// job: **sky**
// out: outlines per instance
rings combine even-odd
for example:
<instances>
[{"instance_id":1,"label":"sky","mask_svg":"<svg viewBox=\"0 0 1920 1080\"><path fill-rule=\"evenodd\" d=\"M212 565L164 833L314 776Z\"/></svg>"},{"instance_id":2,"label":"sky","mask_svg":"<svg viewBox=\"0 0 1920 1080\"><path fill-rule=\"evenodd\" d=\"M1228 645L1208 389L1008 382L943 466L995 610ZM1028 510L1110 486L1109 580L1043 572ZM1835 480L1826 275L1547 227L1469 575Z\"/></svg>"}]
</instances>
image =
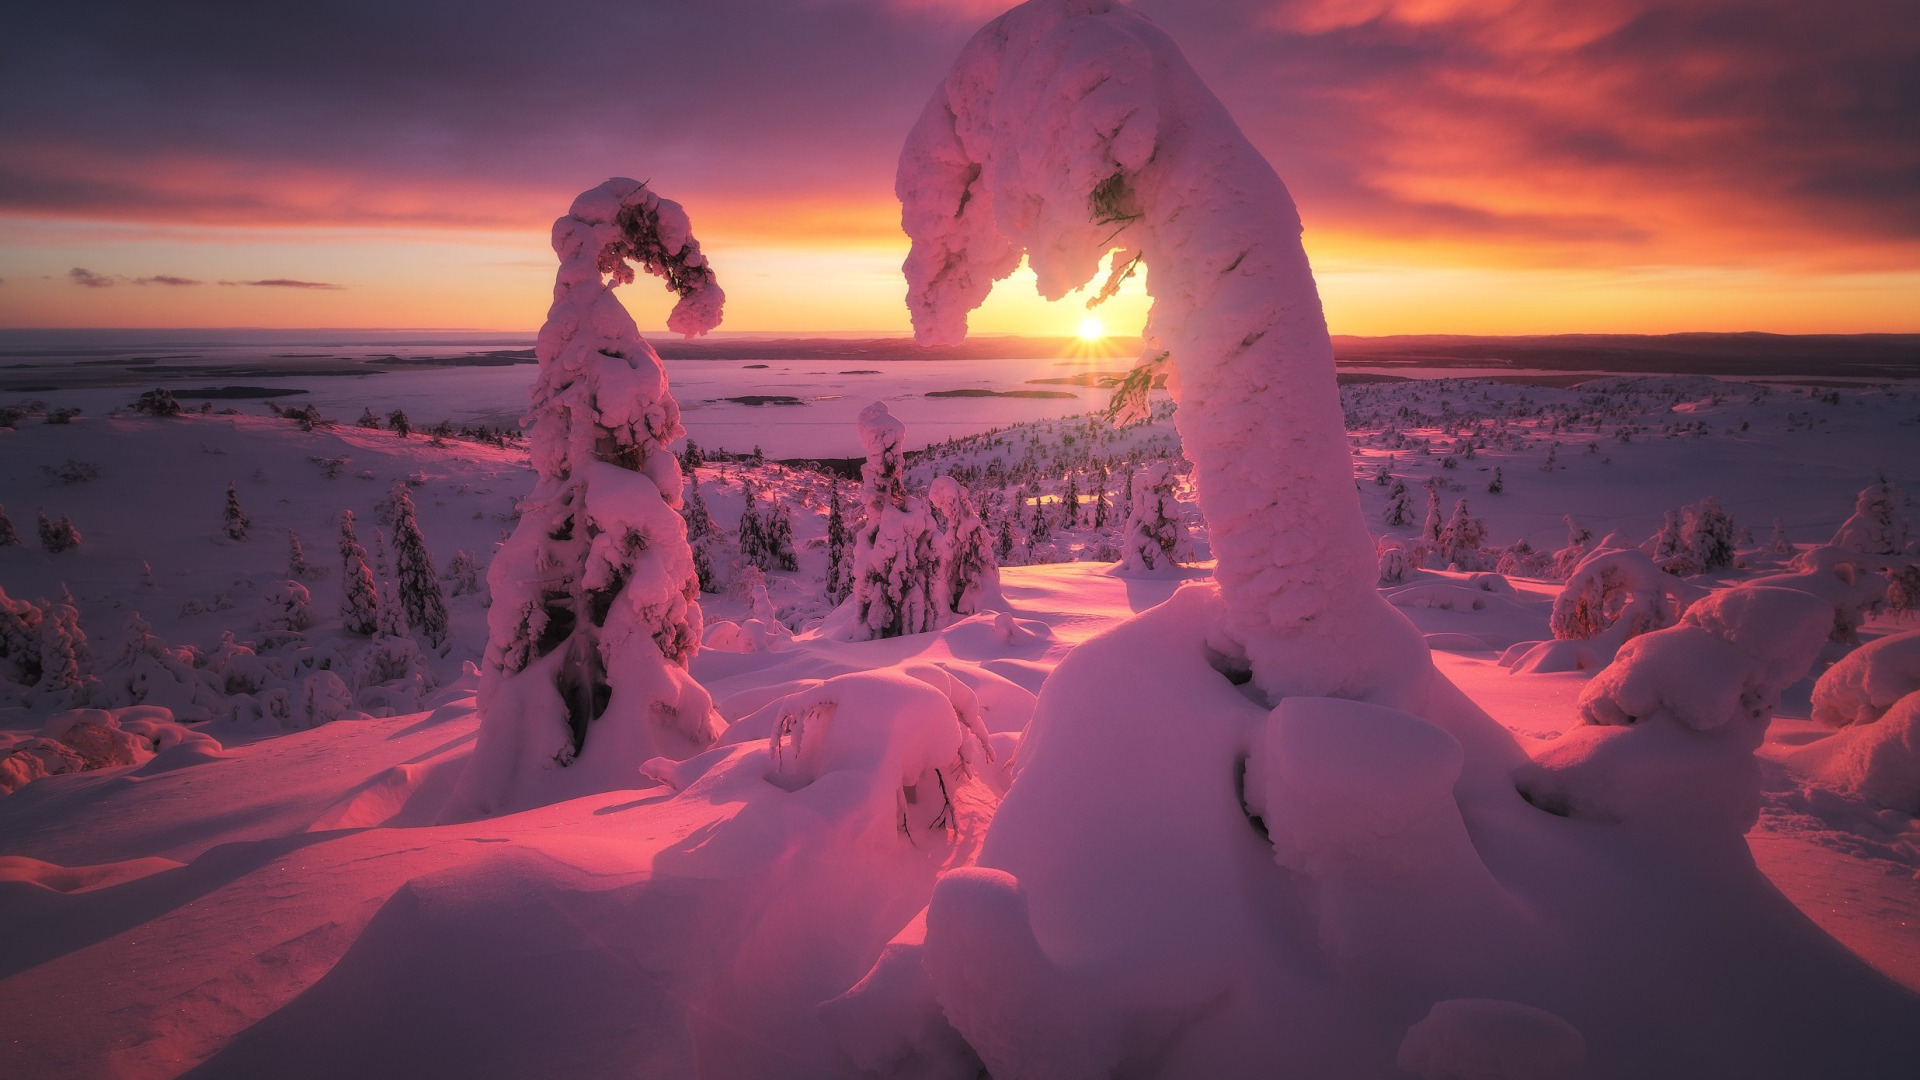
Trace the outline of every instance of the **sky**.
<instances>
[{"instance_id":1,"label":"sky","mask_svg":"<svg viewBox=\"0 0 1920 1080\"><path fill-rule=\"evenodd\" d=\"M612 175L634 176L684 205L729 297L725 330L906 333L894 164L906 133L966 37L1008 4L981 0L350 0L301 4L97 2L15 6L0 37L0 327L321 327L537 329L555 269L547 230L576 193ZM1920 6L1901 0L1140 0L1133 4L1169 32L1293 191L1334 333L1762 332L1920 332ZM976 332L1073 333L1087 313L1079 301L1039 302L1024 272L1000 286L972 324ZM1136 288L1101 310L1110 332L1137 332L1149 300ZM638 282L624 298L644 329L662 325L671 297Z\"/></svg>"}]
</instances>

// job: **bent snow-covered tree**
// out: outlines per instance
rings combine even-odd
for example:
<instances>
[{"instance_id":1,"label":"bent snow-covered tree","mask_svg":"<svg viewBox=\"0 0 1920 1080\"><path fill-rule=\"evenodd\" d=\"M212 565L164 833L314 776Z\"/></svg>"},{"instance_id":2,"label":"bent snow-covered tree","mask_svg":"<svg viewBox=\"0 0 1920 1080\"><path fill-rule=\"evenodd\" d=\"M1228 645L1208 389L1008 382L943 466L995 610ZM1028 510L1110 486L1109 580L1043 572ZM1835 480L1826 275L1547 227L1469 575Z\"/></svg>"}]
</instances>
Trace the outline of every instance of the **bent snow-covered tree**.
<instances>
[{"instance_id":1,"label":"bent snow-covered tree","mask_svg":"<svg viewBox=\"0 0 1920 1080\"><path fill-rule=\"evenodd\" d=\"M1042 294L1055 299L1096 277L1102 257L1116 248L1107 291L1143 260L1154 304L1145 333L1149 355L1171 362L1181 442L1195 469L1226 611L1215 631L1226 651L1243 653L1257 686L1271 697L1301 693L1374 698L1417 683L1430 662L1419 634L1376 593L1377 566L1353 482L1326 323L1301 238L1301 221L1286 187L1166 36L1147 20L1112 0L1064 0L1024 5L972 40L926 108L903 148L896 186L912 248L904 267L916 337L925 345L963 339L968 315L1026 256Z\"/></svg>"},{"instance_id":2,"label":"bent snow-covered tree","mask_svg":"<svg viewBox=\"0 0 1920 1080\"><path fill-rule=\"evenodd\" d=\"M685 670L703 631L696 572L679 507L684 477L669 444L684 433L661 361L614 294L614 287L634 281L636 266L663 279L679 298L668 319L668 328L691 338L720 324L724 297L681 208L631 179L613 179L579 196L553 227L552 243L560 262L552 306L536 342L539 374L532 390L530 451L538 479L515 532L490 564L489 638L480 702L483 719L475 754L448 809L449 816L493 813L597 790L642 785L639 765L653 756L685 757L709 745L716 735L711 697Z\"/></svg>"}]
</instances>

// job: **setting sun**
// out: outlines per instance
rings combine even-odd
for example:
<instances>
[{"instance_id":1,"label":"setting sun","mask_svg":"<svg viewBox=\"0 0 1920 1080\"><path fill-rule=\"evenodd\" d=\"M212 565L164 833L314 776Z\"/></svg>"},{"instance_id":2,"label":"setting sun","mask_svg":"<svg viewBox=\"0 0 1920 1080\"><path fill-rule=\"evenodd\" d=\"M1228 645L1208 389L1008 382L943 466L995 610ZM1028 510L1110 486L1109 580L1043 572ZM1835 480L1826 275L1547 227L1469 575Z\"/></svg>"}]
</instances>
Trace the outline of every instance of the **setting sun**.
<instances>
[{"instance_id":1,"label":"setting sun","mask_svg":"<svg viewBox=\"0 0 1920 1080\"><path fill-rule=\"evenodd\" d=\"M1092 315L1088 315L1080 321L1077 332L1077 337L1084 342L1094 342L1102 340L1106 335L1104 327L1100 319Z\"/></svg>"}]
</instances>

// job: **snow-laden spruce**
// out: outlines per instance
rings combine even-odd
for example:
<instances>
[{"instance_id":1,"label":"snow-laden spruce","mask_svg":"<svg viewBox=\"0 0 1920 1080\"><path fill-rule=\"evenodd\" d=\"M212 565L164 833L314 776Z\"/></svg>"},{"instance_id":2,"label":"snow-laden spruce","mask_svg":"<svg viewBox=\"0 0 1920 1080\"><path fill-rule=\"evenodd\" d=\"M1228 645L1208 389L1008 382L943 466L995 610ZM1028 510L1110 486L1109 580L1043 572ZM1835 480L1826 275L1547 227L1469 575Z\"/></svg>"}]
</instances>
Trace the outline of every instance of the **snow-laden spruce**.
<instances>
[{"instance_id":1,"label":"snow-laden spruce","mask_svg":"<svg viewBox=\"0 0 1920 1080\"><path fill-rule=\"evenodd\" d=\"M924 499L908 494L904 481L902 455L905 427L877 400L864 408L859 417L859 431L866 459L862 469L865 521L856 535L852 563L853 639L862 640L920 633L937 628L942 607L934 593L938 559L934 549L932 517Z\"/></svg>"},{"instance_id":2,"label":"snow-laden spruce","mask_svg":"<svg viewBox=\"0 0 1920 1080\"><path fill-rule=\"evenodd\" d=\"M1302 243L1300 218L1285 186L1164 34L1146 19L1109 0L1050 0L1022 5L973 38L932 98L903 148L896 185L912 250L904 266L916 338L927 345L962 340L968 315L1026 256L1044 296L1057 298L1094 278L1110 248L1117 277L1143 259L1154 304L1145 334L1150 355L1167 358L1184 453L1192 460L1225 608L1216 643L1249 661L1256 685L1272 699L1295 692L1403 699L1430 664L1420 636L1375 590L1377 567L1354 485L1325 319Z\"/></svg>"},{"instance_id":3,"label":"snow-laden spruce","mask_svg":"<svg viewBox=\"0 0 1920 1080\"><path fill-rule=\"evenodd\" d=\"M662 364L612 290L642 270L660 277L679 298L667 321L671 330L692 337L719 325L724 297L681 208L631 179L614 179L580 195L552 230L559 263L552 306L536 342L540 373L532 390L530 453L539 478L514 534L491 561L488 578L493 600L480 702L483 719L478 745L448 811L455 816L499 812L580 793L644 784L638 765L655 756L684 757L713 742L717 719L709 696L685 669L702 636L698 581L679 508L684 477L669 444L684 433Z\"/></svg>"}]
</instances>

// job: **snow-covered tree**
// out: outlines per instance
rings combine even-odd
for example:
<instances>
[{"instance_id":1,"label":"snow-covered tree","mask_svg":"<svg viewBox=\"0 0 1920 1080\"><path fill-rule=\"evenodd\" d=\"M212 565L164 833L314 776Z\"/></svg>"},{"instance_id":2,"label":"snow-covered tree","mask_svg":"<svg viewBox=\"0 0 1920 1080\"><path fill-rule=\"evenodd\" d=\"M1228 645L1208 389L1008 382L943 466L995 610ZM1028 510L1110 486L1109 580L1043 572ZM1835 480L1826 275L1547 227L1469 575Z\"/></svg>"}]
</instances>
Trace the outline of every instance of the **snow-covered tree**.
<instances>
[{"instance_id":1,"label":"snow-covered tree","mask_svg":"<svg viewBox=\"0 0 1920 1080\"><path fill-rule=\"evenodd\" d=\"M946 612L965 616L986 609L1005 610L1007 605L1000 590L998 568L992 549L993 541L967 489L951 476L936 477L929 488L928 499L939 527L932 544L937 562L934 595Z\"/></svg>"},{"instance_id":2,"label":"snow-covered tree","mask_svg":"<svg viewBox=\"0 0 1920 1080\"><path fill-rule=\"evenodd\" d=\"M1091 279L1114 247L1112 288L1143 260L1150 265L1147 349L1179 370L1167 383L1181 403L1174 416L1208 522L1221 599L1220 644L1245 651L1257 687L1269 696L1336 691L1363 696L1385 681L1404 686L1431 664L1421 635L1376 591L1378 565L1362 518L1324 316L1304 249L1298 212L1284 185L1163 33L1123 5L1075 1L1019 7L1005 23L974 38L907 138L896 183L912 248L905 266L916 338L930 344L961 340L969 312L1026 257L1042 294L1055 299Z\"/></svg>"},{"instance_id":3,"label":"snow-covered tree","mask_svg":"<svg viewBox=\"0 0 1920 1080\"><path fill-rule=\"evenodd\" d=\"M287 580L269 587L261 596L258 623L260 629L269 632L300 633L312 626L311 592L297 581Z\"/></svg>"},{"instance_id":4,"label":"snow-covered tree","mask_svg":"<svg viewBox=\"0 0 1920 1080\"><path fill-rule=\"evenodd\" d=\"M401 601L397 583L389 580L380 584L375 615L375 638L411 639L411 628L408 623L405 606Z\"/></svg>"},{"instance_id":5,"label":"snow-covered tree","mask_svg":"<svg viewBox=\"0 0 1920 1080\"><path fill-rule=\"evenodd\" d=\"M540 371L532 393L530 452L539 481L518 526L488 570L492 594L478 745L449 810L453 815L491 813L573 792L637 785L639 764L654 756L687 757L717 737L711 698L685 669L702 636L698 578L679 508L684 477L669 444L684 434L662 364L612 290L635 279L635 266L660 277L678 297L667 326L691 338L719 325L724 298L681 207L629 179L613 179L581 195L552 229L559 264L552 305L535 347Z\"/></svg>"},{"instance_id":6,"label":"snow-covered tree","mask_svg":"<svg viewBox=\"0 0 1920 1080\"><path fill-rule=\"evenodd\" d=\"M1422 529L1422 539L1427 545L1438 546L1444 526L1444 518L1441 511L1439 494L1440 486L1438 480L1428 479L1424 485L1427 496L1427 507Z\"/></svg>"},{"instance_id":7,"label":"snow-covered tree","mask_svg":"<svg viewBox=\"0 0 1920 1080\"><path fill-rule=\"evenodd\" d=\"M79 613L71 594L63 584L61 601L54 603L41 602L40 607L44 614L40 627L41 676L37 690L71 707L78 707L86 700L92 681L90 674L91 660L87 637L81 625Z\"/></svg>"},{"instance_id":8,"label":"snow-covered tree","mask_svg":"<svg viewBox=\"0 0 1920 1080\"><path fill-rule=\"evenodd\" d=\"M411 423L404 410L396 409L388 415L388 426L403 439L409 437L412 429Z\"/></svg>"},{"instance_id":9,"label":"snow-covered tree","mask_svg":"<svg viewBox=\"0 0 1920 1080\"><path fill-rule=\"evenodd\" d=\"M1503 493L1504 489L1504 481L1501 467L1496 466L1493 471L1493 475L1488 485L1487 489L1489 493L1498 494Z\"/></svg>"},{"instance_id":10,"label":"snow-covered tree","mask_svg":"<svg viewBox=\"0 0 1920 1080\"><path fill-rule=\"evenodd\" d=\"M1413 521L1408 489L1403 479L1394 477L1388 492L1387 503L1383 513L1383 521L1390 526L1409 526Z\"/></svg>"},{"instance_id":11,"label":"snow-covered tree","mask_svg":"<svg viewBox=\"0 0 1920 1080\"><path fill-rule=\"evenodd\" d=\"M38 530L42 548L50 553L62 553L79 547L83 542L83 538L67 514L63 514L57 519L51 518L42 510L38 518Z\"/></svg>"},{"instance_id":12,"label":"snow-covered tree","mask_svg":"<svg viewBox=\"0 0 1920 1080\"><path fill-rule=\"evenodd\" d=\"M1103 463L1098 469L1092 509L1092 527L1096 529L1104 529L1112 513L1109 489L1109 471Z\"/></svg>"},{"instance_id":13,"label":"snow-covered tree","mask_svg":"<svg viewBox=\"0 0 1920 1080\"><path fill-rule=\"evenodd\" d=\"M1789 539L1783 519L1776 517L1773 522L1769 545L1769 550L1775 554L1790 554L1794 551L1793 545Z\"/></svg>"},{"instance_id":14,"label":"snow-covered tree","mask_svg":"<svg viewBox=\"0 0 1920 1080\"><path fill-rule=\"evenodd\" d=\"M1903 500L1901 490L1883 478L1858 493L1854 513L1843 523L1831 541L1831 545L1866 554L1895 555L1905 552L1909 524L1900 512Z\"/></svg>"},{"instance_id":15,"label":"snow-covered tree","mask_svg":"<svg viewBox=\"0 0 1920 1080\"><path fill-rule=\"evenodd\" d=\"M790 572L798 570L797 554L794 548L790 507L784 501L776 497L773 501L772 510L765 522L765 535L769 570L774 569Z\"/></svg>"},{"instance_id":16,"label":"snow-covered tree","mask_svg":"<svg viewBox=\"0 0 1920 1080\"><path fill-rule=\"evenodd\" d=\"M374 430L381 430L383 425L379 417L368 407L363 407L363 412L357 421L357 426L363 429Z\"/></svg>"},{"instance_id":17,"label":"snow-covered tree","mask_svg":"<svg viewBox=\"0 0 1920 1080\"><path fill-rule=\"evenodd\" d=\"M342 595L340 608L343 631L354 635L371 636L377 630L379 602L376 583L367 563L367 554L357 539L354 515L350 509L341 512L338 547L342 562Z\"/></svg>"},{"instance_id":18,"label":"snow-covered tree","mask_svg":"<svg viewBox=\"0 0 1920 1080\"><path fill-rule=\"evenodd\" d=\"M1734 520L1721 506L1716 498L1709 496L1682 509L1681 544L1704 573L1733 566L1736 545Z\"/></svg>"},{"instance_id":19,"label":"snow-covered tree","mask_svg":"<svg viewBox=\"0 0 1920 1080\"><path fill-rule=\"evenodd\" d=\"M170 391L164 388L159 388L143 392L133 406L134 411L156 417L177 417L182 415L183 409Z\"/></svg>"},{"instance_id":20,"label":"snow-covered tree","mask_svg":"<svg viewBox=\"0 0 1920 1080\"><path fill-rule=\"evenodd\" d=\"M772 562L767 528L758 511L757 488L752 481L742 483L744 500L736 534L738 547L742 560L764 572L772 568Z\"/></svg>"},{"instance_id":21,"label":"snow-covered tree","mask_svg":"<svg viewBox=\"0 0 1920 1080\"><path fill-rule=\"evenodd\" d=\"M1471 516L1466 499L1459 499L1437 541L1440 558L1446 563L1468 571L1481 570L1480 550L1487 537L1487 529L1484 520Z\"/></svg>"},{"instance_id":22,"label":"snow-covered tree","mask_svg":"<svg viewBox=\"0 0 1920 1080\"><path fill-rule=\"evenodd\" d=\"M852 586L848 563L852 538L842 511L838 482L829 478L829 508L826 539L828 563L825 582L828 601L836 605L844 601L851 592Z\"/></svg>"},{"instance_id":23,"label":"snow-covered tree","mask_svg":"<svg viewBox=\"0 0 1920 1080\"><path fill-rule=\"evenodd\" d=\"M1553 577L1566 580L1590 553L1594 537L1592 531L1571 515L1565 515L1563 519L1568 529L1567 544L1553 554L1550 573Z\"/></svg>"},{"instance_id":24,"label":"snow-covered tree","mask_svg":"<svg viewBox=\"0 0 1920 1080\"><path fill-rule=\"evenodd\" d=\"M1079 498L1080 494L1076 474L1070 471L1067 475L1061 499L1061 526L1070 531L1079 527Z\"/></svg>"},{"instance_id":25,"label":"snow-covered tree","mask_svg":"<svg viewBox=\"0 0 1920 1080\"><path fill-rule=\"evenodd\" d=\"M1177 570L1186 542L1186 528L1179 511L1171 469L1165 461L1143 465L1134 472L1128 517L1122 527L1120 538L1121 560L1117 568L1123 573L1162 572Z\"/></svg>"},{"instance_id":26,"label":"snow-covered tree","mask_svg":"<svg viewBox=\"0 0 1920 1080\"><path fill-rule=\"evenodd\" d=\"M855 639L884 638L929 631L937 627L939 607L933 595L937 561L933 549L932 520L924 501L907 494L902 467L903 424L892 416L884 402L875 401L864 408L859 417L860 438L867 457L862 469L865 518L854 542L852 591L856 617L854 631Z\"/></svg>"},{"instance_id":27,"label":"snow-covered tree","mask_svg":"<svg viewBox=\"0 0 1920 1080\"><path fill-rule=\"evenodd\" d=\"M411 628L424 637L430 646L438 647L446 640L447 618L444 594L429 551L418 524L414 505L405 485L397 485L393 493L395 561L399 595Z\"/></svg>"},{"instance_id":28,"label":"snow-covered tree","mask_svg":"<svg viewBox=\"0 0 1920 1080\"><path fill-rule=\"evenodd\" d=\"M689 469L682 511L699 589L709 594L718 590L718 582L712 550L720 541L700 488L698 477ZM697 448L689 441L687 455L688 460L695 456Z\"/></svg>"},{"instance_id":29,"label":"snow-covered tree","mask_svg":"<svg viewBox=\"0 0 1920 1080\"><path fill-rule=\"evenodd\" d=\"M303 580L312 574L312 568L305 557L304 550L296 531L289 527L288 532L289 544L288 563L286 577L295 580Z\"/></svg>"},{"instance_id":30,"label":"snow-covered tree","mask_svg":"<svg viewBox=\"0 0 1920 1080\"><path fill-rule=\"evenodd\" d=\"M478 593L481 587L479 577L481 570L479 562L472 552L464 549L456 549L449 561L448 567L444 575L444 580L450 583L449 595L458 596Z\"/></svg>"},{"instance_id":31,"label":"snow-covered tree","mask_svg":"<svg viewBox=\"0 0 1920 1080\"><path fill-rule=\"evenodd\" d=\"M5 512L4 504L0 504L0 547L20 545L20 541L14 524Z\"/></svg>"},{"instance_id":32,"label":"snow-covered tree","mask_svg":"<svg viewBox=\"0 0 1920 1080\"><path fill-rule=\"evenodd\" d=\"M231 481L227 489L223 521L223 527L228 538L236 541L245 539L251 520L242 510L237 493L237 485Z\"/></svg>"},{"instance_id":33,"label":"snow-covered tree","mask_svg":"<svg viewBox=\"0 0 1920 1080\"><path fill-rule=\"evenodd\" d=\"M28 601L9 598L0 586L0 682L24 688L36 687L42 675L41 661L40 628L45 616L39 607Z\"/></svg>"},{"instance_id":34,"label":"snow-covered tree","mask_svg":"<svg viewBox=\"0 0 1920 1080\"><path fill-rule=\"evenodd\" d=\"M1044 497L1036 495L1033 499L1027 532L1028 543L1031 549L1052 541L1052 521Z\"/></svg>"}]
</instances>

